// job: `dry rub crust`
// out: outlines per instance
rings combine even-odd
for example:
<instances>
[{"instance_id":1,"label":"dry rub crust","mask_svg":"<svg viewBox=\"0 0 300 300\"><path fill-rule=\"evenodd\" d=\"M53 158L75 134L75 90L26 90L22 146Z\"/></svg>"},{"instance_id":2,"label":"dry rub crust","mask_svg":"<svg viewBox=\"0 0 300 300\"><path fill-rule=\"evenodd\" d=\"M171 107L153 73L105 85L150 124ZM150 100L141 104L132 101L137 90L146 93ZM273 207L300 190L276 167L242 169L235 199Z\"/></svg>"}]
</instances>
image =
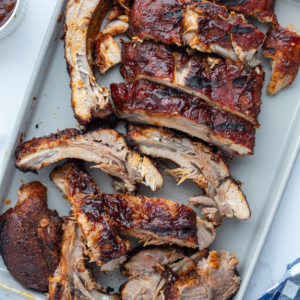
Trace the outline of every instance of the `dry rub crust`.
<instances>
[{"instance_id":1,"label":"dry rub crust","mask_svg":"<svg viewBox=\"0 0 300 300\"><path fill-rule=\"evenodd\" d=\"M122 55L123 65L121 72L125 79L131 82L141 79L146 79L167 85L198 97L207 102L210 106L214 106L218 109L224 110L242 118L251 123L255 126L259 128L258 116L260 112L261 100L261 92L263 84L264 76L261 66L255 68L248 71L243 68L241 64L235 64L228 60L224 61L208 55L190 55L184 54L174 51L168 46L150 41L146 41L142 43L134 42L123 42Z\"/></svg>"},{"instance_id":2,"label":"dry rub crust","mask_svg":"<svg viewBox=\"0 0 300 300\"><path fill-rule=\"evenodd\" d=\"M296 28L292 25L288 25L286 29L278 25L272 25L269 30L267 34L266 39L263 46L263 52L265 56L271 59L272 74L270 82L267 89L267 93L271 95L275 94L281 89L286 87L292 83L297 75L299 69L300 63L300 36L296 32Z\"/></svg>"},{"instance_id":3,"label":"dry rub crust","mask_svg":"<svg viewBox=\"0 0 300 300\"><path fill-rule=\"evenodd\" d=\"M68 65L70 71L72 96L72 105L75 117L80 124L86 124L97 118L104 118L112 113L112 107L109 98L110 92L108 88L98 85L92 69L92 51L95 39L105 15L111 7L111 2L108 0L69 0L65 13L66 18L65 23L66 36L65 37L65 55Z\"/></svg>"},{"instance_id":4,"label":"dry rub crust","mask_svg":"<svg viewBox=\"0 0 300 300\"><path fill-rule=\"evenodd\" d=\"M10 208L1 216L0 233L1 242L0 247L1 254L5 264L12 276L26 288L34 289L41 292L46 292L48 289L48 278L55 270L59 262L60 253L59 244L61 240L61 229L62 223L56 211L48 209L47 202L47 188L37 181L25 184L20 187L18 191L18 202L15 207Z\"/></svg>"},{"instance_id":5,"label":"dry rub crust","mask_svg":"<svg viewBox=\"0 0 300 300\"><path fill-rule=\"evenodd\" d=\"M271 22L277 24L277 18L274 12L275 4L276 0L212 0L216 3L220 5L223 5L229 9L243 14L256 17L259 21L264 22Z\"/></svg>"}]
</instances>

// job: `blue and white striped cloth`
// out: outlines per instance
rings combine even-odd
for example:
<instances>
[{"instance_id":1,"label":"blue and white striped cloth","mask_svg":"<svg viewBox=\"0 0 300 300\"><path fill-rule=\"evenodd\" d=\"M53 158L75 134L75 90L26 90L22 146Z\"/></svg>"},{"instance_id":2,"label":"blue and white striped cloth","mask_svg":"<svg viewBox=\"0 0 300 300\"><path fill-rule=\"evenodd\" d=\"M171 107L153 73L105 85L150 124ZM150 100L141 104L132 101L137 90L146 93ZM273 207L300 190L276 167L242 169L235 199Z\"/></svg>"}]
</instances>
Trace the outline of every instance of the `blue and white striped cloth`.
<instances>
[{"instance_id":1,"label":"blue and white striped cloth","mask_svg":"<svg viewBox=\"0 0 300 300\"><path fill-rule=\"evenodd\" d=\"M299 258L287 266L287 269L282 279L273 287L267 291L267 293L257 300L300 300L300 258Z\"/></svg>"}]
</instances>

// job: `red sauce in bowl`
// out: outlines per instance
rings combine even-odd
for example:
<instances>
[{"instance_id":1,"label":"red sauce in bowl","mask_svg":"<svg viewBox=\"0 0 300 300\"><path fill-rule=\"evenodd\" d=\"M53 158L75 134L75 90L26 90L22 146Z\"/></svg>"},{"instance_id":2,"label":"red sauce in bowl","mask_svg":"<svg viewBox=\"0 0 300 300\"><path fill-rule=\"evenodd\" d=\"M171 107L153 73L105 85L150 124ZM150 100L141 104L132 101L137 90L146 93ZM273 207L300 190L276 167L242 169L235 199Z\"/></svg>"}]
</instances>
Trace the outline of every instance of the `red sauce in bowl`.
<instances>
[{"instance_id":1,"label":"red sauce in bowl","mask_svg":"<svg viewBox=\"0 0 300 300\"><path fill-rule=\"evenodd\" d=\"M4 25L10 17L13 11L16 4L17 0L0 0L0 27Z\"/></svg>"}]
</instances>

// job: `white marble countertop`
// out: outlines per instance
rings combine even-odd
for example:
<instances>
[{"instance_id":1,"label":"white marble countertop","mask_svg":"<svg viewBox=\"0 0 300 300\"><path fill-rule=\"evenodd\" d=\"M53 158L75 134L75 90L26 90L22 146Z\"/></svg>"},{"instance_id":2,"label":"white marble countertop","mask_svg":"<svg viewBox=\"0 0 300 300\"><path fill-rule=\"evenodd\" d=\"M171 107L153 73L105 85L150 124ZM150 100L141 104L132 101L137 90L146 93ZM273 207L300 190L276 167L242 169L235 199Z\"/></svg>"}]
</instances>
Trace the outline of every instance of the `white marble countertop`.
<instances>
[{"instance_id":1,"label":"white marble countertop","mask_svg":"<svg viewBox=\"0 0 300 300\"><path fill-rule=\"evenodd\" d=\"M56 1L52 0L29 0L29 6L23 21L19 27L10 35L0 41L0 85L1 95L0 126L0 164L5 151L6 147L13 125L27 86L36 59L55 5ZM246 300L251 300L256 299L270 287L280 279L284 272L287 264L291 262L300 255L300 236L299 232L300 224L300 219L299 215L300 209L300 159L298 158L294 168L270 232L257 265L245 297ZM21 298L7 293L0 290L0 300L16 300Z\"/></svg>"}]
</instances>

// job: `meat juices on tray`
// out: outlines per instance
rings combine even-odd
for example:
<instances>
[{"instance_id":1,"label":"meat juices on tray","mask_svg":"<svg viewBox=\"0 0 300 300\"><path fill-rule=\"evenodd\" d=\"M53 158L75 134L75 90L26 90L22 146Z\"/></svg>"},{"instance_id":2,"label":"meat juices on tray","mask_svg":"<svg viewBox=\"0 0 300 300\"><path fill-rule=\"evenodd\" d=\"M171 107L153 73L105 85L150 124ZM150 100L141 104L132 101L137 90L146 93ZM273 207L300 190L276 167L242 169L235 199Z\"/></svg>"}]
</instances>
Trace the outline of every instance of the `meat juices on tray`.
<instances>
[{"instance_id":1,"label":"meat juices on tray","mask_svg":"<svg viewBox=\"0 0 300 300\"><path fill-rule=\"evenodd\" d=\"M116 191L135 193L138 187L138 184L142 183L150 187L154 191L164 185L164 179L154 164L148 157L142 156L140 154L128 147L122 135L116 131L111 129L100 129L86 132L74 129L67 129L57 134L53 134L39 138L35 138L22 144L17 148L15 154L16 160L16 167L24 172L31 171L35 171L66 158L74 158L96 163L95 167L99 168L105 173L113 177L112 184Z\"/></svg>"},{"instance_id":2,"label":"meat juices on tray","mask_svg":"<svg viewBox=\"0 0 300 300\"><path fill-rule=\"evenodd\" d=\"M291 24L284 28L278 25L272 25L269 30L267 34L266 39L263 46L263 52L265 56L271 59L271 64L272 72L271 79L267 88L267 93L271 95L275 94L280 90L290 85L294 80L297 75L299 69L300 63L300 35L296 34L298 30Z\"/></svg>"},{"instance_id":3,"label":"meat juices on tray","mask_svg":"<svg viewBox=\"0 0 300 300\"><path fill-rule=\"evenodd\" d=\"M119 118L134 122L166 127L175 129L201 139L212 145L219 147L227 156L240 155L252 155L255 143L255 129L253 125L241 118L229 113L210 106L206 103L195 96L190 95L172 88L143 79L137 82L129 83L111 84L111 92L117 115Z\"/></svg>"},{"instance_id":4,"label":"meat juices on tray","mask_svg":"<svg viewBox=\"0 0 300 300\"><path fill-rule=\"evenodd\" d=\"M241 280L237 273L236 267L239 262L235 255L222 250L218 252L205 250L194 253L188 253L182 249L175 247L149 247L135 250L127 262L123 265L123 274L130 276L129 280L120 287L121 299L127 300L134 299L155 299L159 300L190 299L205 299L224 300L229 299L238 291Z\"/></svg>"},{"instance_id":5,"label":"meat juices on tray","mask_svg":"<svg viewBox=\"0 0 300 300\"><path fill-rule=\"evenodd\" d=\"M75 218L81 230L88 249L90 262L95 262L101 267L101 271L111 270L117 268L120 264L126 260L126 252L130 249L131 245L128 240L122 240L119 236L115 224L111 219L103 201L101 193L98 187L86 171L83 165L80 161L70 160L65 163L62 167L56 167L50 174L51 179L68 198ZM95 213L90 212L95 211Z\"/></svg>"},{"instance_id":6,"label":"meat juices on tray","mask_svg":"<svg viewBox=\"0 0 300 300\"><path fill-rule=\"evenodd\" d=\"M258 116L260 112L261 98L261 93L264 77L264 73L260 66L247 71L239 64L234 64L228 60L224 61L208 55L187 55L171 50L169 46L148 41L142 43L134 42L123 42L122 55L123 65L121 68L121 72L125 79L131 82L139 80L144 78L159 83L167 85L203 99L210 105L226 111L238 116L252 123L254 126L259 127Z\"/></svg>"},{"instance_id":7,"label":"meat juices on tray","mask_svg":"<svg viewBox=\"0 0 300 300\"><path fill-rule=\"evenodd\" d=\"M0 235L0 248L2 257L11 275L26 288L34 289L40 292L48 292L48 278L55 270L59 262L60 251L59 246L61 239L61 229L62 223L56 211L48 209L46 191L48 190L39 182L31 182L21 186L18 191L18 201L15 207L9 209L1 216Z\"/></svg>"}]
</instances>

